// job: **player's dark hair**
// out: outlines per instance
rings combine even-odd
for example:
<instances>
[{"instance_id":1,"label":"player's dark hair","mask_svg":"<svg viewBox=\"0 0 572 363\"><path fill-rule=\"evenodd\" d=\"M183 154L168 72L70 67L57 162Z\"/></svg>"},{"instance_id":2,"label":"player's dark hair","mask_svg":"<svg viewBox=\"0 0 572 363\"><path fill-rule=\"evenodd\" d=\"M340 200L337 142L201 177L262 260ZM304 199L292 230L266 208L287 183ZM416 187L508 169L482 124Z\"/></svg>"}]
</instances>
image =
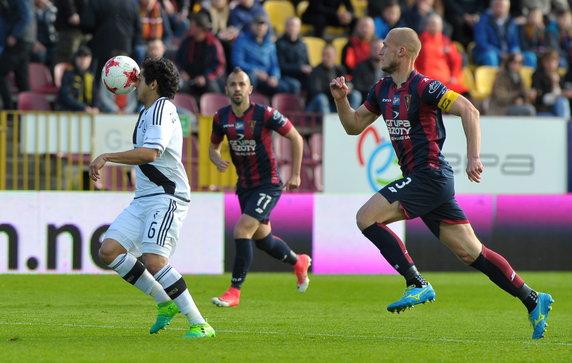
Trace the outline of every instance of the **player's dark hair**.
<instances>
[{"instance_id":1,"label":"player's dark hair","mask_svg":"<svg viewBox=\"0 0 572 363\"><path fill-rule=\"evenodd\" d=\"M246 72L241 68L237 66L235 67L234 67L232 71L228 74L227 79L227 83L231 76L235 75L239 73L243 73L247 75L248 80L250 81L250 77L249 77L247 72Z\"/></svg>"},{"instance_id":2,"label":"player's dark hair","mask_svg":"<svg viewBox=\"0 0 572 363\"><path fill-rule=\"evenodd\" d=\"M173 99L179 87L179 73L171 60L160 58L154 59L147 57L143 62L142 66L146 84L148 85L156 80L158 85L157 92L159 96Z\"/></svg>"}]
</instances>

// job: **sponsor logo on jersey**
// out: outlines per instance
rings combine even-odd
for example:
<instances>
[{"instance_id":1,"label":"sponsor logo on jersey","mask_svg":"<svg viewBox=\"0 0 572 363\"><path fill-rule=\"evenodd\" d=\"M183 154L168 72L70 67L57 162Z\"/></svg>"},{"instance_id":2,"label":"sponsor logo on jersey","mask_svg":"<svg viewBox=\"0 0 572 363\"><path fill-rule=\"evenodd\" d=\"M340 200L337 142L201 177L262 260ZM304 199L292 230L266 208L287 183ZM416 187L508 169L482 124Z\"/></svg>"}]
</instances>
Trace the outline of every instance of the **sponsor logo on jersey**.
<instances>
[{"instance_id":1,"label":"sponsor logo on jersey","mask_svg":"<svg viewBox=\"0 0 572 363\"><path fill-rule=\"evenodd\" d=\"M244 130L244 122L242 121L237 121L235 124L235 129L238 130Z\"/></svg>"},{"instance_id":2,"label":"sponsor logo on jersey","mask_svg":"<svg viewBox=\"0 0 572 363\"><path fill-rule=\"evenodd\" d=\"M431 94L435 93L438 89L441 83L435 80L431 82L428 87L429 91L430 95Z\"/></svg>"},{"instance_id":3,"label":"sponsor logo on jersey","mask_svg":"<svg viewBox=\"0 0 572 363\"><path fill-rule=\"evenodd\" d=\"M397 105L396 106L400 105L400 97L399 95L395 95L393 98L393 102L392 100L393 105Z\"/></svg>"}]
</instances>

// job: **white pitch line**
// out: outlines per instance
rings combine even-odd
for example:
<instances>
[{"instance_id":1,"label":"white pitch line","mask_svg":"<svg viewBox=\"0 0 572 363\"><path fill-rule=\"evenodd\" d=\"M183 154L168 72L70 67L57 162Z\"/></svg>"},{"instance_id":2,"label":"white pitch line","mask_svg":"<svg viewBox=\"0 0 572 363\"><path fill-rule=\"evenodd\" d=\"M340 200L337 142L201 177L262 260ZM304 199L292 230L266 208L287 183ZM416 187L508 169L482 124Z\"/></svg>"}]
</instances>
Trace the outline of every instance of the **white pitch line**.
<instances>
[{"instance_id":1,"label":"white pitch line","mask_svg":"<svg viewBox=\"0 0 572 363\"><path fill-rule=\"evenodd\" d=\"M275 335L296 335L301 336L324 337L356 338L371 339L380 339L401 340L412 341L435 342L473 343L479 343L488 344L497 341L489 340L459 339L447 338L431 338L409 337L403 337L379 335L349 335L339 334L317 333L300 333L284 332L262 331L232 330L223 330L217 329L216 331L221 333L244 334ZM145 330L149 327L100 325L84 324L54 323L15 322L0 322L0 325L17 325L40 326L70 327L75 328L91 328L114 329L132 329ZM572 343L558 342L551 342L546 340L536 341L516 341L510 342L504 341L504 343L521 344L531 344L565 346L572 347ZM168 330L176 330L185 331L188 329L180 328L173 328L169 327Z\"/></svg>"}]
</instances>

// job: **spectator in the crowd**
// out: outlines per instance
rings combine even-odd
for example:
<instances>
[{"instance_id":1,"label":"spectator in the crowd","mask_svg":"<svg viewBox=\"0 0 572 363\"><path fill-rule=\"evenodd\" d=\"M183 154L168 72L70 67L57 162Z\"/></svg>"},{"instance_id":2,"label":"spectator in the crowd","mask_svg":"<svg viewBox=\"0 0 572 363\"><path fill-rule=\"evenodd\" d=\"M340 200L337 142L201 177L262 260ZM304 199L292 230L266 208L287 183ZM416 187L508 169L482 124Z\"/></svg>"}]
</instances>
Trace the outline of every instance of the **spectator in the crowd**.
<instances>
[{"instance_id":1,"label":"spectator in the crowd","mask_svg":"<svg viewBox=\"0 0 572 363\"><path fill-rule=\"evenodd\" d=\"M336 107L330 91L330 84L331 80L346 74L345 66L336 64L336 49L332 44L327 44L322 51L322 62L314 68L310 74L308 84L308 92L306 112L315 112L323 114L332 112L336 112ZM357 109L361 103L361 95L359 91L352 89L348 95L348 99L352 108Z\"/></svg>"},{"instance_id":2,"label":"spectator in the crowd","mask_svg":"<svg viewBox=\"0 0 572 363\"><path fill-rule=\"evenodd\" d=\"M367 0L367 15L374 17L379 15L388 3L393 0ZM400 7L402 11L407 9L411 5L413 0L397 0L397 2Z\"/></svg>"},{"instance_id":3,"label":"spectator in the crowd","mask_svg":"<svg viewBox=\"0 0 572 363\"><path fill-rule=\"evenodd\" d=\"M426 23L428 16L435 13L434 4L435 0L415 0L413 5L402 13L401 19L403 26L411 28L419 34L425 29ZM450 34L450 29L447 29L446 34Z\"/></svg>"},{"instance_id":4,"label":"spectator in the crowd","mask_svg":"<svg viewBox=\"0 0 572 363\"><path fill-rule=\"evenodd\" d=\"M402 26L401 17L401 8L397 0L389 0L385 2L385 3L383 8L380 13L373 16L375 31L375 35L377 38L384 39L389 31L394 28Z\"/></svg>"},{"instance_id":5,"label":"spectator in the crowd","mask_svg":"<svg viewBox=\"0 0 572 363\"><path fill-rule=\"evenodd\" d=\"M510 0L492 0L490 8L481 16L479 21L475 26L474 36L476 45L473 51L473 59L477 65L499 66L504 58L510 53L521 53L518 28L516 24L509 14ZM525 65L530 66L531 65L525 58Z\"/></svg>"},{"instance_id":6,"label":"spectator in the crowd","mask_svg":"<svg viewBox=\"0 0 572 363\"><path fill-rule=\"evenodd\" d=\"M559 11L569 11L569 5L567 0L521 0L521 6L524 12L524 14L531 9L535 8L539 9L544 16L549 16L552 12Z\"/></svg>"},{"instance_id":7,"label":"spectator in the crowd","mask_svg":"<svg viewBox=\"0 0 572 363\"><path fill-rule=\"evenodd\" d=\"M86 46L80 46L73 57L72 65L64 71L61 86L58 92L56 103L59 110L64 111L69 111L86 112L94 115L99 113L99 109L95 107L96 99L96 95L94 91L94 74L91 69L92 63L92 51Z\"/></svg>"},{"instance_id":8,"label":"spectator in the crowd","mask_svg":"<svg viewBox=\"0 0 572 363\"><path fill-rule=\"evenodd\" d=\"M89 45L92 51L96 70L95 74L98 85L100 77L100 71L107 60L114 54L132 54L134 47L139 41L141 34L141 25L139 17L139 8L138 3L131 0L99 0L95 1L89 1L81 15L81 25L84 30L92 35Z\"/></svg>"},{"instance_id":9,"label":"spectator in the crowd","mask_svg":"<svg viewBox=\"0 0 572 363\"><path fill-rule=\"evenodd\" d=\"M29 90L28 67L36 37L36 24L33 12L33 6L31 0L21 0L15 1L11 0L5 4L6 8L0 14L5 32L5 44L4 49L0 55L0 93L2 100L2 105L0 105L0 109L14 109L10 87L7 78L8 74L13 71L15 75L16 86L20 92Z\"/></svg>"},{"instance_id":10,"label":"spectator in the crowd","mask_svg":"<svg viewBox=\"0 0 572 363\"><path fill-rule=\"evenodd\" d=\"M369 58L370 54L371 42L375 37L375 31L373 19L370 17L363 17L358 19L355 27L353 36L351 36L342 51L342 63L351 77L353 70L358 63Z\"/></svg>"},{"instance_id":11,"label":"spectator in the crowd","mask_svg":"<svg viewBox=\"0 0 572 363\"><path fill-rule=\"evenodd\" d=\"M351 28L355 19L354 10L351 0L315 0L308 2L310 3L301 17L303 23L313 25L313 35L319 37L323 37L326 26L345 26ZM342 9L342 4L345 9Z\"/></svg>"},{"instance_id":12,"label":"spectator in the crowd","mask_svg":"<svg viewBox=\"0 0 572 363\"><path fill-rule=\"evenodd\" d=\"M301 87L300 82L295 79L288 77L281 77L276 48L275 44L272 40L272 36L268 19L265 15L259 14L254 19L249 29L243 32L236 40L232 49L232 63L234 67L239 67L247 73L255 90L269 96L279 93L288 93L299 94Z\"/></svg>"},{"instance_id":13,"label":"spectator in the crowd","mask_svg":"<svg viewBox=\"0 0 572 363\"><path fill-rule=\"evenodd\" d=\"M426 20L426 25L425 29L419 36L422 46L415 63L415 67L420 73L444 83L446 87L466 97L469 97L468 88L462 81L463 75L463 61L462 56L450 38L443 33L443 24L441 16L436 13L432 13Z\"/></svg>"},{"instance_id":14,"label":"spectator in the crowd","mask_svg":"<svg viewBox=\"0 0 572 363\"><path fill-rule=\"evenodd\" d=\"M539 8L531 8L527 14L525 24L519 26L519 30L521 49L525 58L529 60L531 67L536 68L537 57L548 49L558 49L558 36L557 32L550 28L545 26L543 14Z\"/></svg>"},{"instance_id":15,"label":"spectator in the crowd","mask_svg":"<svg viewBox=\"0 0 572 363\"><path fill-rule=\"evenodd\" d=\"M538 66L532 77L532 88L537 91L535 102L537 114L541 116L553 116L562 117L566 119L570 119L570 106L569 99L572 98L572 89L565 88L565 82L558 72L558 67L559 57L556 51L550 50L541 55Z\"/></svg>"},{"instance_id":16,"label":"spectator in the crowd","mask_svg":"<svg viewBox=\"0 0 572 363\"><path fill-rule=\"evenodd\" d=\"M487 112L488 115L497 115L502 116L506 115L515 116L532 116L536 114L535 107L530 103L536 98L536 91L532 89L527 90L520 71L523 63L523 56L518 53L510 53L496 75Z\"/></svg>"},{"instance_id":17,"label":"spectator in the crowd","mask_svg":"<svg viewBox=\"0 0 572 363\"><path fill-rule=\"evenodd\" d=\"M386 74L381 69L381 50L383 47L383 39L375 39L371 42L370 57L367 59L357 64L353 72L352 81L353 87L360 92L362 100L366 100L370 89L373 84Z\"/></svg>"},{"instance_id":18,"label":"spectator in the crowd","mask_svg":"<svg viewBox=\"0 0 572 363\"><path fill-rule=\"evenodd\" d=\"M174 37L180 37L184 36L189 27L189 21L188 17L190 12L190 0L162 0L161 3L167 14L171 28Z\"/></svg>"},{"instance_id":19,"label":"spectator in the crowd","mask_svg":"<svg viewBox=\"0 0 572 363\"><path fill-rule=\"evenodd\" d=\"M154 38L156 39L151 39L147 41L146 53L145 55L146 57L155 58L160 58L165 57L167 50L167 48L164 42L159 38Z\"/></svg>"},{"instance_id":20,"label":"spectator in the crowd","mask_svg":"<svg viewBox=\"0 0 572 363\"><path fill-rule=\"evenodd\" d=\"M133 55L134 60L140 65L143 61L146 48L146 42L151 39L161 38L165 44L170 44L173 34L167 13L158 0L139 0L139 13L141 25L141 34L137 44L135 47Z\"/></svg>"},{"instance_id":21,"label":"spectator in the crowd","mask_svg":"<svg viewBox=\"0 0 572 363\"><path fill-rule=\"evenodd\" d=\"M466 48L470 42L474 40L474 30L476 23L480 20L480 15L486 11L490 1L482 0L465 0L461 1L455 0L443 0L445 9L444 16L447 23L451 24L452 30L452 40L460 42Z\"/></svg>"},{"instance_id":22,"label":"spectator in the crowd","mask_svg":"<svg viewBox=\"0 0 572 363\"><path fill-rule=\"evenodd\" d=\"M299 17L292 17L286 20L285 27L285 32L283 36L276 41L277 54L280 67L281 75L297 79L301 83L302 89L306 89L306 85L308 76L313 69L309 63L308 50L300 35L301 23Z\"/></svg>"},{"instance_id":23,"label":"spectator in the crowd","mask_svg":"<svg viewBox=\"0 0 572 363\"><path fill-rule=\"evenodd\" d=\"M560 57L560 67L569 68L572 63L572 13L569 11L560 11L555 13L555 20L550 26L558 35L559 46L556 48L559 53Z\"/></svg>"},{"instance_id":24,"label":"spectator in the crowd","mask_svg":"<svg viewBox=\"0 0 572 363\"><path fill-rule=\"evenodd\" d=\"M55 26L58 33L58 38L55 53L53 57L53 65L64 62L71 62L73 56L81 44L85 42L87 38L80 27L80 17L89 0L54 0L54 4L57 8L57 12Z\"/></svg>"},{"instance_id":25,"label":"spectator in the crowd","mask_svg":"<svg viewBox=\"0 0 572 363\"><path fill-rule=\"evenodd\" d=\"M259 1L253 0L238 0L236 5L230 12L228 26L236 28L242 31L247 30L250 26L256 16L268 16L266 12Z\"/></svg>"},{"instance_id":26,"label":"spectator in the crowd","mask_svg":"<svg viewBox=\"0 0 572 363\"><path fill-rule=\"evenodd\" d=\"M181 73L181 79L183 82L182 92L186 92L198 97L207 92L221 93L223 89L223 78L226 66L225 56L221 43L210 30L211 25L207 15L203 13L199 13L190 15L190 25L188 35L182 42L175 56L175 62Z\"/></svg>"},{"instance_id":27,"label":"spectator in the crowd","mask_svg":"<svg viewBox=\"0 0 572 363\"><path fill-rule=\"evenodd\" d=\"M228 42L234 40L240 34L240 30L236 27L229 25L230 12L230 8L228 0L212 0L210 9L208 11L210 18L212 26L212 31L220 40L224 42Z\"/></svg>"},{"instance_id":28,"label":"spectator in the crowd","mask_svg":"<svg viewBox=\"0 0 572 363\"><path fill-rule=\"evenodd\" d=\"M35 18L37 26L37 38L33 48L32 61L51 66L53 56L57 42L58 35L55 27L55 23L57 15L57 8L48 0L34 0L35 6Z\"/></svg>"}]
</instances>

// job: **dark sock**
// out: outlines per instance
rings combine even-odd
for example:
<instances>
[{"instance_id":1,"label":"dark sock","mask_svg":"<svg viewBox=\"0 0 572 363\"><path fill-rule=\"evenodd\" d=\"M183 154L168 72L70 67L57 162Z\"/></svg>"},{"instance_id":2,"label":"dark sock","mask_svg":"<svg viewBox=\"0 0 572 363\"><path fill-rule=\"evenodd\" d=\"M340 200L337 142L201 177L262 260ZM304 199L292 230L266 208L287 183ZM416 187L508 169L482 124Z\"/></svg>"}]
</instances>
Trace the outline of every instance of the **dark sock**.
<instances>
[{"instance_id":1,"label":"dark sock","mask_svg":"<svg viewBox=\"0 0 572 363\"><path fill-rule=\"evenodd\" d=\"M252 239L245 239L235 239L235 257L234 262L231 282L231 286L235 288L240 289L243 282L244 282L252 261L253 252L252 245Z\"/></svg>"},{"instance_id":2,"label":"dark sock","mask_svg":"<svg viewBox=\"0 0 572 363\"><path fill-rule=\"evenodd\" d=\"M264 251L271 256L281 261L292 265L296 264L297 260L298 260L297 256L283 240L279 237L275 236L270 233L265 237L261 239L255 241L256 247Z\"/></svg>"},{"instance_id":3,"label":"dark sock","mask_svg":"<svg viewBox=\"0 0 572 363\"><path fill-rule=\"evenodd\" d=\"M417 270L415 265L414 265L408 269L403 276L405 277L406 282L406 286L416 285L415 286L415 287L420 288L424 287L429 285L429 284L421 275Z\"/></svg>"},{"instance_id":4,"label":"dark sock","mask_svg":"<svg viewBox=\"0 0 572 363\"><path fill-rule=\"evenodd\" d=\"M411 258L408 254L404 244L388 227L380 223L375 223L361 231L380 251L383 256L403 277L414 264Z\"/></svg>"},{"instance_id":5,"label":"dark sock","mask_svg":"<svg viewBox=\"0 0 572 363\"><path fill-rule=\"evenodd\" d=\"M482 252L474 262L469 266L471 266L487 275L495 284L513 296L518 297L525 305L530 312L536 306L537 296L531 295L534 290L527 286L524 282L516 273L512 268L506 259L499 254L483 246Z\"/></svg>"},{"instance_id":6,"label":"dark sock","mask_svg":"<svg viewBox=\"0 0 572 363\"><path fill-rule=\"evenodd\" d=\"M529 288L530 290L529 294L523 299L521 299L523 303L526 307L529 313L536 308L538 301L538 295L536 291Z\"/></svg>"}]
</instances>

